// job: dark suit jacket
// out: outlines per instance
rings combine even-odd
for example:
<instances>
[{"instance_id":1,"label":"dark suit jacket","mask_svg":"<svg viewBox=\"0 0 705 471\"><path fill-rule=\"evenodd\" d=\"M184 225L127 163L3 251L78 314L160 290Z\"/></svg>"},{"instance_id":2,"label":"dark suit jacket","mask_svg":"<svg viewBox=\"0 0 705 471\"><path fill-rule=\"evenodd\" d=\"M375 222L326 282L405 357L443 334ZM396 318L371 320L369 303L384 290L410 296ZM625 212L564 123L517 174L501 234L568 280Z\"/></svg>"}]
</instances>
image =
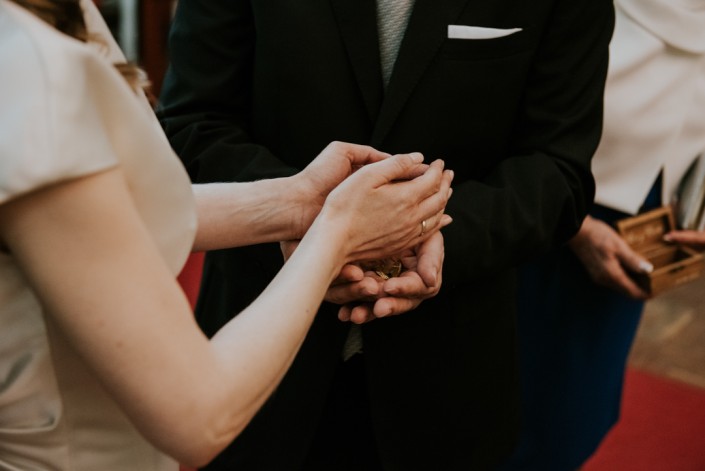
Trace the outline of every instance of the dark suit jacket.
<instances>
[{"instance_id":1,"label":"dark suit jacket","mask_svg":"<svg viewBox=\"0 0 705 471\"><path fill-rule=\"evenodd\" d=\"M420 151L429 159L442 157L455 172L454 193L447 210L455 220L444 232L447 247L442 292L411 313L366 324L363 332L373 420L383 462L390 469L492 469L512 447L518 417L514 309L514 265L565 241L577 230L591 202L594 190L589 164L601 132L602 95L614 12L608 0L417 0L386 94L380 74L374 0L180 0L171 33L172 63L165 82L160 116L171 141L196 182L243 181L294 174L332 140L369 144L390 153ZM323 306L292 368L277 391L233 446L215 461L224 469L295 470L305 456L349 327L337 321L334 306ZM208 253L197 317L209 335L259 294L283 261L276 244ZM477 40L447 39L448 24L523 29L518 33L497 39Z\"/></svg>"}]
</instances>

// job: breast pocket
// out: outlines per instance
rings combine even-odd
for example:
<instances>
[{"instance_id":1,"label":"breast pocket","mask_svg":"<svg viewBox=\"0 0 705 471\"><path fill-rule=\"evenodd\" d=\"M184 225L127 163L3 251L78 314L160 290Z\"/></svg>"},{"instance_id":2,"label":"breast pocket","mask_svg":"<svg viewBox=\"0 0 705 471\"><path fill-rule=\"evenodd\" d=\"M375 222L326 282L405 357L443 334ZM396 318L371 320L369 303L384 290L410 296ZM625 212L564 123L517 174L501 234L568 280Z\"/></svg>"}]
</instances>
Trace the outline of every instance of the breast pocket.
<instances>
[{"instance_id":1,"label":"breast pocket","mask_svg":"<svg viewBox=\"0 0 705 471\"><path fill-rule=\"evenodd\" d=\"M441 49L441 57L450 60L482 60L505 57L521 53L535 49L537 45L537 37L536 28L528 27L522 27L521 30L505 36L487 39L461 38L447 38L444 43Z\"/></svg>"}]
</instances>

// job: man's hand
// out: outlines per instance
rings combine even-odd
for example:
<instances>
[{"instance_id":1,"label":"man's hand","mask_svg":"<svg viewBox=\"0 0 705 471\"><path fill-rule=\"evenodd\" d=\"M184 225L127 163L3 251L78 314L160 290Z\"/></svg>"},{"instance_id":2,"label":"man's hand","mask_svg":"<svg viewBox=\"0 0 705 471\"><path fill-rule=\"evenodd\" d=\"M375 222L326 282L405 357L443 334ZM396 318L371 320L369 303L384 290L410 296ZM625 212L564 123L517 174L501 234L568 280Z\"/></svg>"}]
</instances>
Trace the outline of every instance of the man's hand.
<instances>
[{"instance_id":1,"label":"man's hand","mask_svg":"<svg viewBox=\"0 0 705 471\"><path fill-rule=\"evenodd\" d=\"M374 301L381 291L381 281L376 275L374 276L369 272L366 274L361 267L355 264L346 264L341 270L338 276L330 286L325 296L324 300L335 304L345 304L353 302L370 301ZM280 243L280 247L285 261L287 261L298 245L299 241L285 241Z\"/></svg>"},{"instance_id":2,"label":"man's hand","mask_svg":"<svg viewBox=\"0 0 705 471\"><path fill-rule=\"evenodd\" d=\"M424 300L436 295L440 289L442 281L442 270L444 258L444 246L442 234L438 232L425 241L406 253L401 254L401 258L404 269L400 276L384 280L373 272L366 272L364 278L346 287L348 296L354 294L353 285L360 285L368 279L370 284L365 283L365 289L369 288L369 295L362 297L365 302L346 303L340 308L338 316L341 321L349 321L360 324L379 318L405 313L415 308ZM373 293L374 289L370 287L373 280L378 284L377 293ZM364 289L358 286L354 289Z\"/></svg>"},{"instance_id":3,"label":"man's hand","mask_svg":"<svg viewBox=\"0 0 705 471\"><path fill-rule=\"evenodd\" d=\"M364 272L358 265L352 264L345 265L339 275L326 294L325 301L342 305L337 316L342 321L348 321L360 324L379 318L405 313L415 308L424 300L436 295L440 289L442 281L442 269L444 258L444 247L442 234L437 232L413 249L400 256L405 269L400 276L384 280L372 271ZM280 244L285 260L292 254L299 241L287 241Z\"/></svg>"},{"instance_id":4,"label":"man's hand","mask_svg":"<svg viewBox=\"0 0 705 471\"><path fill-rule=\"evenodd\" d=\"M584 265L592 280L597 284L608 287L636 299L645 299L650 295L636 284L628 272L646 274L653 270L653 265L632 249L614 229L602 222L587 215L577 235L569 241L569 246Z\"/></svg>"}]
</instances>

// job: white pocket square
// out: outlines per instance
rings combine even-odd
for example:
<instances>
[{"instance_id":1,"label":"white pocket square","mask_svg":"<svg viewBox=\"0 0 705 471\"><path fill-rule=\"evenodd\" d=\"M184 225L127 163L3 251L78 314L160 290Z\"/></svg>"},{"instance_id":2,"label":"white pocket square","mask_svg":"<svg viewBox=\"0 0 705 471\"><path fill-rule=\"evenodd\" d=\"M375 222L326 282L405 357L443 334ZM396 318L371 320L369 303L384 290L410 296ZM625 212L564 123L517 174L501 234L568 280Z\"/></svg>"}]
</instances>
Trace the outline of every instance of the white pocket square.
<instances>
[{"instance_id":1,"label":"white pocket square","mask_svg":"<svg viewBox=\"0 0 705 471\"><path fill-rule=\"evenodd\" d=\"M503 37L522 31L522 28L501 29L472 26L458 25L448 25L448 39L490 39Z\"/></svg>"}]
</instances>

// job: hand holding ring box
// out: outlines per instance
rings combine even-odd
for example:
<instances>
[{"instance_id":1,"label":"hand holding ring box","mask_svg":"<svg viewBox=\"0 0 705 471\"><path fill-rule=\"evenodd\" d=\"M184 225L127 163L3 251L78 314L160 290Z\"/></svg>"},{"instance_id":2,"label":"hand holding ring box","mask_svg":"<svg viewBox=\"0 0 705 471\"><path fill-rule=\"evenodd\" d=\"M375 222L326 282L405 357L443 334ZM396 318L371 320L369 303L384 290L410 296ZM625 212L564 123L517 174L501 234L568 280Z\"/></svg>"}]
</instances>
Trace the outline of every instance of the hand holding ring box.
<instances>
[{"instance_id":1,"label":"hand holding ring box","mask_svg":"<svg viewBox=\"0 0 705 471\"><path fill-rule=\"evenodd\" d=\"M664 241L663 236L675 227L672 206L664 206L633 217L620 220L616 223L618 232L633 249L641 254L653 264L654 269L651 273L635 275L635 280L653 296L669 289L697 279L702 274L705 262L702 254L688 247Z\"/></svg>"}]
</instances>

